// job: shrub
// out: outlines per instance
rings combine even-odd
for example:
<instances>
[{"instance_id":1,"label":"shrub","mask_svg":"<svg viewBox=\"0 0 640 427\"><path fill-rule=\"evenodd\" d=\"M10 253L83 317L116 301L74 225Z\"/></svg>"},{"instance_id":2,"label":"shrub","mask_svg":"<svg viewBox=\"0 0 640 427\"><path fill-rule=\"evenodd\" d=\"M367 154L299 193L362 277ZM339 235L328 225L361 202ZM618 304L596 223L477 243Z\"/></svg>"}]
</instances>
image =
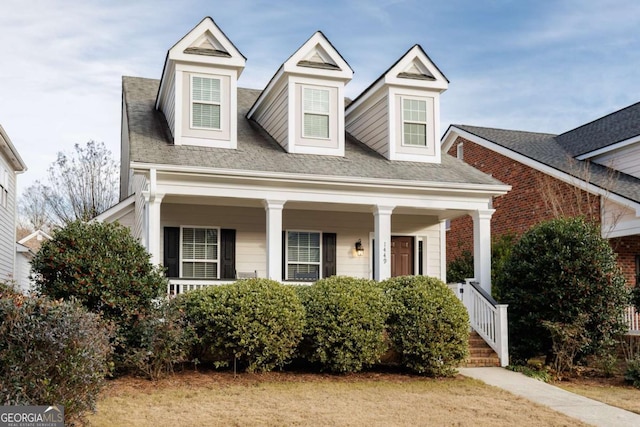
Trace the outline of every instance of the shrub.
<instances>
[{"instance_id":1,"label":"shrub","mask_svg":"<svg viewBox=\"0 0 640 427\"><path fill-rule=\"evenodd\" d=\"M105 319L115 322L118 328L116 343L116 351L121 357L117 358L118 366L121 366L123 355L131 342L138 340L131 333L136 322L152 309L154 299L166 291L166 280L161 270L151 265L149 253L132 237L128 229L118 224L73 222L55 232L52 240L45 242L32 261L32 275L35 281L37 291L54 299L68 299L73 297L90 311L101 314Z\"/></svg>"},{"instance_id":2,"label":"shrub","mask_svg":"<svg viewBox=\"0 0 640 427\"><path fill-rule=\"evenodd\" d=\"M637 388L640 388L640 357L636 356L636 357L632 359L627 361L627 366L624 377L625 381L630 384Z\"/></svg>"},{"instance_id":3,"label":"shrub","mask_svg":"<svg viewBox=\"0 0 640 427\"><path fill-rule=\"evenodd\" d=\"M174 367L177 363L185 362L188 350L188 335L186 322L182 311L174 299L170 300L165 299L159 302L157 307L140 319L135 325L131 335L137 337L138 341L129 347L126 360L126 365L148 379L157 380L168 374L173 373Z\"/></svg>"},{"instance_id":4,"label":"shrub","mask_svg":"<svg viewBox=\"0 0 640 427\"><path fill-rule=\"evenodd\" d=\"M334 276L329 278L321 279L301 293L306 313L306 326L300 352L305 359L313 363L319 363L322 369L334 372L356 372L377 362L385 351L384 332L386 316L385 298L380 287L374 281L341 276Z\"/></svg>"},{"instance_id":5,"label":"shrub","mask_svg":"<svg viewBox=\"0 0 640 427\"><path fill-rule=\"evenodd\" d=\"M227 285L213 286L179 296L180 303L193 329L192 344L193 348L192 355L201 360L213 362L217 367L228 366L235 362L248 371L268 371L285 364L291 357L300 341L304 325L304 310L294 290L279 283L268 279L246 279Z\"/></svg>"},{"instance_id":6,"label":"shrub","mask_svg":"<svg viewBox=\"0 0 640 427\"><path fill-rule=\"evenodd\" d=\"M403 276L385 280L382 284L389 299L390 309L387 330L395 348L401 356L403 365L417 373L433 376L449 376L455 374L455 369L468 355L469 321L465 307L443 282L434 278L422 276Z\"/></svg>"},{"instance_id":7,"label":"shrub","mask_svg":"<svg viewBox=\"0 0 640 427\"><path fill-rule=\"evenodd\" d=\"M474 274L474 258L472 253L468 250L464 250L460 257L453 259L447 266L446 277L447 283L463 283L468 278L473 278Z\"/></svg>"},{"instance_id":8,"label":"shrub","mask_svg":"<svg viewBox=\"0 0 640 427\"><path fill-rule=\"evenodd\" d=\"M88 312L76 302L52 301L42 297L27 297L19 295L0 298L0 393L2 405L30 405L63 404L67 421L80 420L86 411L95 409L95 403L109 369L107 359L111 349L107 329L98 316Z\"/></svg>"},{"instance_id":9,"label":"shrub","mask_svg":"<svg viewBox=\"0 0 640 427\"><path fill-rule=\"evenodd\" d=\"M580 314L571 324L559 323L561 322L542 321L542 326L548 330L551 336L553 357L552 366L558 378L562 377L563 373L567 372L572 373L574 369L574 362L576 357L588 344L588 340L585 329L587 318L586 314Z\"/></svg>"},{"instance_id":10,"label":"shrub","mask_svg":"<svg viewBox=\"0 0 640 427\"><path fill-rule=\"evenodd\" d=\"M615 255L608 243L594 226L579 218L567 219L557 219L540 224L527 231L514 247L504 267L504 273L495 285L500 302L509 304L510 349L513 360L522 361L534 356L546 355L549 363L553 357L551 332L542 325L544 321L573 325L581 314L586 315L584 330L588 345L582 346L577 358L590 354L602 355L613 348L614 338L624 331L623 313L628 301L628 294L623 276L616 263Z\"/></svg>"}]
</instances>

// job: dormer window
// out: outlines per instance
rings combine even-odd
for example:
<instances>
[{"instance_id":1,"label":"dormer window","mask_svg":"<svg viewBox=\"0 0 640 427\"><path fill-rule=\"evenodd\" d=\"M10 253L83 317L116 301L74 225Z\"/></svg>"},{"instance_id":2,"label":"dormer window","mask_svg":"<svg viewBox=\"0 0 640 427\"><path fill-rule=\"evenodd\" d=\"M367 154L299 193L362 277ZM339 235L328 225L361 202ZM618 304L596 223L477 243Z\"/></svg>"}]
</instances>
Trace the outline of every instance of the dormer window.
<instances>
[{"instance_id":1,"label":"dormer window","mask_svg":"<svg viewBox=\"0 0 640 427\"><path fill-rule=\"evenodd\" d=\"M303 90L303 112L304 116L303 127L303 137L310 138L329 138L329 90L323 89L318 89L305 87Z\"/></svg>"},{"instance_id":2,"label":"dormer window","mask_svg":"<svg viewBox=\"0 0 640 427\"><path fill-rule=\"evenodd\" d=\"M427 146L427 108L426 101L424 100L408 98L403 98L402 121L403 119L403 145L412 146Z\"/></svg>"},{"instance_id":3,"label":"dormer window","mask_svg":"<svg viewBox=\"0 0 640 427\"><path fill-rule=\"evenodd\" d=\"M191 78L191 127L202 129L221 129L221 79L192 75Z\"/></svg>"}]
</instances>

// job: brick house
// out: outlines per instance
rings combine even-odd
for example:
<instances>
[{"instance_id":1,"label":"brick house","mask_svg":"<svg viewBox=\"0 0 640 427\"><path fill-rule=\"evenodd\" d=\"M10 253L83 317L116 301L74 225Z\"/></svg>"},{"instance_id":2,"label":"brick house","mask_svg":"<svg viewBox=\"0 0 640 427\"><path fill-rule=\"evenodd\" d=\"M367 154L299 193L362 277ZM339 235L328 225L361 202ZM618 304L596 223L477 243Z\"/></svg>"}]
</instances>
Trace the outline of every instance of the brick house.
<instances>
[{"instance_id":1,"label":"brick house","mask_svg":"<svg viewBox=\"0 0 640 427\"><path fill-rule=\"evenodd\" d=\"M443 151L512 186L512 190L505 195L494 198L493 205L495 211L491 219L491 232L493 238L509 233L520 235L536 223L562 215L569 216L584 215L600 224L603 236L610 240L628 283L633 286L637 285L640 268L640 102L559 135L456 125L451 125L441 141ZM468 216L452 220L447 235L447 263L461 255L463 250L473 250L472 219Z\"/></svg>"}]
</instances>

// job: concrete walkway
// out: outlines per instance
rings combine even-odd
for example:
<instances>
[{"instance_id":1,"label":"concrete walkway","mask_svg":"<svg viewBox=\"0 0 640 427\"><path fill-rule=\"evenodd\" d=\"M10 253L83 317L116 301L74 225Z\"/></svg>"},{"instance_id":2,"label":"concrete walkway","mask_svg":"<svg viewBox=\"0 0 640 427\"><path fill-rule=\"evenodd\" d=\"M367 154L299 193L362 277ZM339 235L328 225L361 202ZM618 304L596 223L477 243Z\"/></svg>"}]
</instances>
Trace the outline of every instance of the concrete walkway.
<instances>
[{"instance_id":1,"label":"concrete walkway","mask_svg":"<svg viewBox=\"0 0 640 427\"><path fill-rule=\"evenodd\" d=\"M460 374L483 381L487 384L501 388L514 394L550 408L564 414L595 426L640 426L640 415L599 402L564 390L557 387L512 371L503 368L489 367L487 368L458 368Z\"/></svg>"}]
</instances>

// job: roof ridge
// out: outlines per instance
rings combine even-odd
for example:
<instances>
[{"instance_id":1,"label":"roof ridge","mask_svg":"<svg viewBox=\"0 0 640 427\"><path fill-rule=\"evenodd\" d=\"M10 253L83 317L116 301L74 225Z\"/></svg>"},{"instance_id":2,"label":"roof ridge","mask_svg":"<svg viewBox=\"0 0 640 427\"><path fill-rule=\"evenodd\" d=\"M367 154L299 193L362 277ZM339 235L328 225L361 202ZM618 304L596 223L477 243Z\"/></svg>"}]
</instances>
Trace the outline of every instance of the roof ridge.
<instances>
[{"instance_id":1,"label":"roof ridge","mask_svg":"<svg viewBox=\"0 0 640 427\"><path fill-rule=\"evenodd\" d=\"M558 135L560 137L567 134L571 133L577 130L588 126L612 116L620 113L626 110L639 105L640 101L632 104L614 111L603 116L597 118L579 126L564 132Z\"/></svg>"}]
</instances>

